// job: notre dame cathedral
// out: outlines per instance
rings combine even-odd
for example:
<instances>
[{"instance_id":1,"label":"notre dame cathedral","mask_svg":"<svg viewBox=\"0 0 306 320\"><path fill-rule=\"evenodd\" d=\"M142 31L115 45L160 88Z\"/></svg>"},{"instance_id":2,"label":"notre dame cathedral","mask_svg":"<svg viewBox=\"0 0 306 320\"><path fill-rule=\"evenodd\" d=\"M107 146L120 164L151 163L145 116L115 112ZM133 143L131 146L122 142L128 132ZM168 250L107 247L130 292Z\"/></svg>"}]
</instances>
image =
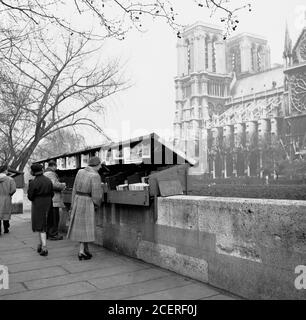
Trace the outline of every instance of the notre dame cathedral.
<instances>
[{"instance_id":1,"label":"notre dame cathedral","mask_svg":"<svg viewBox=\"0 0 306 320\"><path fill-rule=\"evenodd\" d=\"M284 39L284 65L271 65L269 44L262 36L245 33L223 40L222 30L213 25L198 22L185 29L177 44L178 64L178 73L175 79L176 99L176 108L174 124L175 145L192 157L199 160L199 164L193 170L192 174L208 174L212 177L262 176L264 169L273 170L280 158L291 159L306 157L306 26L293 46L287 27Z\"/></svg>"}]
</instances>

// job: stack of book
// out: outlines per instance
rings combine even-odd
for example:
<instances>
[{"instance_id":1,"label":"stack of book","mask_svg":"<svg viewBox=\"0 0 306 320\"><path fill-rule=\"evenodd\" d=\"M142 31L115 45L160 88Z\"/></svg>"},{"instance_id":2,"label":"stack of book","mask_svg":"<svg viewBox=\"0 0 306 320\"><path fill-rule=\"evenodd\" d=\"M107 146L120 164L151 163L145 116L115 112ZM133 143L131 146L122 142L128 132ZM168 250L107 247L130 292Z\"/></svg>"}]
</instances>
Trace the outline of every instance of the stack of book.
<instances>
[{"instance_id":1,"label":"stack of book","mask_svg":"<svg viewBox=\"0 0 306 320\"><path fill-rule=\"evenodd\" d=\"M128 187L130 191L136 191L147 190L149 188L149 184L143 183L135 183L133 184L129 184Z\"/></svg>"},{"instance_id":2,"label":"stack of book","mask_svg":"<svg viewBox=\"0 0 306 320\"><path fill-rule=\"evenodd\" d=\"M119 191L129 190L129 188L128 184L122 184L117 186L116 185L116 190Z\"/></svg>"}]
</instances>

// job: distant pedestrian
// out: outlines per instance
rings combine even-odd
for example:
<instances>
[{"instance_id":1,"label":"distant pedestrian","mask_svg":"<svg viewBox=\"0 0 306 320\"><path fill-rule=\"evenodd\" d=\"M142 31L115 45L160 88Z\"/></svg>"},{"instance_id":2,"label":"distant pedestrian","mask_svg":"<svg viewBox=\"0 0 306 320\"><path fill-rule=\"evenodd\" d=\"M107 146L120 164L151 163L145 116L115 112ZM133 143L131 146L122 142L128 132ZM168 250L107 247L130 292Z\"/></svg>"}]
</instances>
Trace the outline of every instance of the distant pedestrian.
<instances>
[{"instance_id":1,"label":"distant pedestrian","mask_svg":"<svg viewBox=\"0 0 306 320\"><path fill-rule=\"evenodd\" d=\"M39 232L39 243L37 248L37 252L42 256L47 256L48 254L47 246L46 242L47 222L47 216L51 206L52 206L52 198L54 194L51 180L43 175L43 169L42 165L38 164L33 164L31 167L31 174L36 177L30 181L28 191L28 198L32 203L31 213L32 227L33 232Z\"/></svg>"},{"instance_id":2,"label":"distant pedestrian","mask_svg":"<svg viewBox=\"0 0 306 320\"><path fill-rule=\"evenodd\" d=\"M59 209L65 207L63 201L61 192L66 188L66 184L60 182L57 174L56 173L57 168L57 164L55 160L50 160L44 174L47 177L52 181L53 186L54 196L52 200L52 205L49 210L47 222L47 238L50 240L61 240L64 238L58 234L59 221L60 216L59 213Z\"/></svg>"},{"instance_id":3,"label":"distant pedestrian","mask_svg":"<svg viewBox=\"0 0 306 320\"><path fill-rule=\"evenodd\" d=\"M88 167L79 170L76 176L72 193L72 206L70 223L67 236L71 240L80 242L80 247L78 256L79 260L89 260L93 255L89 252L88 243L95 241L95 208L100 206L102 198L101 178L98 172L101 167L101 163L99 157L94 157L89 160Z\"/></svg>"},{"instance_id":4,"label":"distant pedestrian","mask_svg":"<svg viewBox=\"0 0 306 320\"><path fill-rule=\"evenodd\" d=\"M13 178L7 176L8 172L8 167L7 165L4 165L0 166L0 236L2 232L1 225L3 219L4 234L5 233L9 233L9 229L10 225L9 220L11 219L12 203L12 196L16 191L16 184Z\"/></svg>"}]
</instances>

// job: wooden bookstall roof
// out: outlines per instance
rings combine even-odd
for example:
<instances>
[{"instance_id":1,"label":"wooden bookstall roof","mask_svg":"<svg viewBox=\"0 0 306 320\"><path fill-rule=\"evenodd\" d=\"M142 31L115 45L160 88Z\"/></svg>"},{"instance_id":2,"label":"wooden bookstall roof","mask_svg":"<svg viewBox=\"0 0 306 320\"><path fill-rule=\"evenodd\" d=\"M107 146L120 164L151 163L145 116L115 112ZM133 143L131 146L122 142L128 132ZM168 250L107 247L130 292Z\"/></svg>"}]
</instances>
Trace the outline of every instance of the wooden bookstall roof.
<instances>
[{"instance_id":1,"label":"wooden bookstall roof","mask_svg":"<svg viewBox=\"0 0 306 320\"><path fill-rule=\"evenodd\" d=\"M68 153L65 153L51 157L35 161L35 163L42 163L46 162L50 160L54 160L66 157L78 156L78 155L91 153L102 150L120 150L127 146L131 146L136 145L141 142L151 142L152 140L159 143L166 148L171 152L182 159L187 163L193 166L193 165L197 164L195 160L185 155L185 153L180 150L176 148L165 140L155 133L152 133L147 135L134 138L123 141L118 142L114 142L107 144L99 145Z\"/></svg>"}]
</instances>

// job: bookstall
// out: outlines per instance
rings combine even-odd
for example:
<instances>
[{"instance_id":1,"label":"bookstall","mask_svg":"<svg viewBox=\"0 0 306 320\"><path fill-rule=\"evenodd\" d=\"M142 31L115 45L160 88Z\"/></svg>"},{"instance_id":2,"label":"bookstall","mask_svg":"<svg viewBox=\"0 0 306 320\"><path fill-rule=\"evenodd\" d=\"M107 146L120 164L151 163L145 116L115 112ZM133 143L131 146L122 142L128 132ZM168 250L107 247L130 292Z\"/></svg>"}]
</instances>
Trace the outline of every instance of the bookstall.
<instances>
[{"instance_id":1,"label":"bookstall","mask_svg":"<svg viewBox=\"0 0 306 320\"><path fill-rule=\"evenodd\" d=\"M170 181L169 186L171 190L177 180L177 186L181 186L180 194L186 193L186 168L195 164L194 159L189 159L180 151L176 150L155 133L151 134L120 142L97 146L81 150L74 153L58 155L58 156L38 161L46 168L51 159L57 162L57 172L61 181L66 183L67 187L63 194L65 204L69 205L71 202L71 193L75 177L78 170L87 166L89 158L93 156L98 156L101 160L103 165L99 173L101 176L102 183L101 187L105 194L103 201L110 203L127 204L132 205L149 206L151 197L161 195L159 185L160 181ZM175 167L176 170L169 171L169 169Z\"/></svg>"},{"instance_id":2,"label":"bookstall","mask_svg":"<svg viewBox=\"0 0 306 320\"><path fill-rule=\"evenodd\" d=\"M195 161L186 157L181 151L175 149L156 134L153 133L148 135L139 137L124 141L102 145L78 151L74 153L59 155L55 157L41 160L37 162L42 164L46 168L49 160L56 160L58 167L57 172L61 182L66 182L67 188L63 192L63 200L68 210L71 204L71 196L74 180L78 170L86 166L91 156L99 156L103 165L99 172L102 182L101 187L104 193L102 206L98 211L110 212L114 212L134 210L152 212L152 216L156 216L156 197L179 194L186 194L187 188L187 168L195 164Z\"/></svg>"}]
</instances>

